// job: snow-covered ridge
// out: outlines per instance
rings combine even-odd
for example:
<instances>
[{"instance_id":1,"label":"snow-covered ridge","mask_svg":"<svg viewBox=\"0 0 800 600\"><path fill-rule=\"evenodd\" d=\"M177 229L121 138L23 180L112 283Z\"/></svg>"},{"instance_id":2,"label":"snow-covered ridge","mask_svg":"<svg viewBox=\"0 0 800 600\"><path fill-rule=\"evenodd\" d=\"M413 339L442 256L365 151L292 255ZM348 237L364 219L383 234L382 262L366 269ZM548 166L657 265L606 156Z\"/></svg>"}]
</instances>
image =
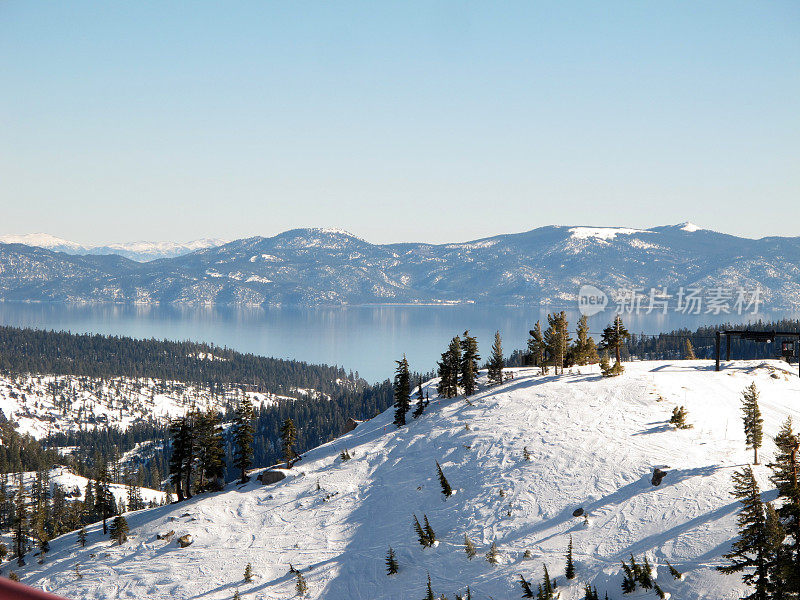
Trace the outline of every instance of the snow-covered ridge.
<instances>
[{"instance_id":1,"label":"snow-covered ridge","mask_svg":"<svg viewBox=\"0 0 800 600\"><path fill-rule=\"evenodd\" d=\"M89 528L89 544L80 549L72 533L52 541L45 565L30 564L17 571L25 582L74 599L117 597L162 600L177 598L230 599L237 589L243 598L286 599L296 595L290 565L304 574L310 599L368 598L378 600L423 598L428 572L436 595L462 593L469 584L474 598L519 598L519 575L540 582L544 563L558 580L562 600L582 600L584 583L594 584L602 595L620 599L621 561L633 554L652 563L660 588L680 600L734 600L746 590L738 576L716 572L735 535L738 505L729 495L731 473L750 461L740 420L740 391L754 380L760 391L764 428L763 464L774 454L772 437L789 414L800 421L800 382L794 370L777 361L735 362L717 374L710 361L630 362L621 378L602 379L594 366L575 368L561 376L540 376L535 369L512 369L515 378L495 388L483 388L469 399L437 400L434 381L426 384L432 399L423 416L398 429L392 424L393 409L357 427L353 432L307 453L282 482L269 486L232 484L223 492L195 497L192 501L128 514L131 531L129 542L116 547L94 527ZM440 544L422 549L412 528L413 516L428 518ZM676 430L667 425L673 407L685 406L692 429ZM571 535L578 577L571 583L564 578L564 554ZM190 533L195 542L185 550L156 536L174 530L176 536ZM390 545L395 550L400 573L386 577L383 561ZM436 460L457 494L444 499L437 479ZM769 496L769 470L763 465L753 468ZM477 547L478 555L470 561L463 550L465 533ZM494 541L501 560L492 566L483 557ZM650 483L655 466L668 471L659 487ZM682 581L670 577L667 560L686 575ZM251 563L256 577L249 583L242 579L246 563ZM343 463L338 454L346 448L353 458ZM588 518L572 516L581 507ZM74 576L77 563L83 578Z\"/></svg>"},{"instance_id":2,"label":"snow-covered ridge","mask_svg":"<svg viewBox=\"0 0 800 600\"><path fill-rule=\"evenodd\" d=\"M599 227L575 227L569 229L572 238L577 239L585 239L594 238L606 241L615 239L617 235L630 235L640 233L650 233L646 230L627 228Z\"/></svg>"},{"instance_id":3,"label":"snow-covered ridge","mask_svg":"<svg viewBox=\"0 0 800 600\"><path fill-rule=\"evenodd\" d=\"M139 241L119 243L97 244L81 244L43 233L17 235L13 234L5 235L0 235L0 243L9 244L15 243L78 255L95 254L117 254L133 260L144 261L180 256L197 250L219 246L225 244L226 240L215 238L203 238L183 243L167 241Z\"/></svg>"}]
</instances>

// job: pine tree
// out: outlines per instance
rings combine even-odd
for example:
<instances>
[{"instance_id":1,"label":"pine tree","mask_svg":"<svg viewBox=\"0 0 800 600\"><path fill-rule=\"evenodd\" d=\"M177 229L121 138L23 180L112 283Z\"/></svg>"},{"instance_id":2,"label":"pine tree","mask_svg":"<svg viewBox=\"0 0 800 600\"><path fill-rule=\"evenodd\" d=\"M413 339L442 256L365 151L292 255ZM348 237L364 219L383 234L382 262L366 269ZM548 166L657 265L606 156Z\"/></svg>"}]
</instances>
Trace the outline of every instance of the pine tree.
<instances>
[{"instance_id":1,"label":"pine tree","mask_svg":"<svg viewBox=\"0 0 800 600\"><path fill-rule=\"evenodd\" d=\"M601 373L603 377L607 377L611 375L611 367L607 350L603 350L600 360L599 365Z\"/></svg>"},{"instance_id":2,"label":"pine tree","mask_svg":"<svg viewBox=\"0 0 800 600\"><path fill-rule=\"evenodd\" d=\"M666 595L664 592L657 583L654 582L653 586L654 590L659 598L663 600L666 599Z\"/></svg>"},{"instance_id":3,"label":"pine tree","mask_svg":"<svg viewBox=\"0 0 800 600\"><path fill-rule=\"evenodd\" d=\"M633 593L637 588L637 574L634 569L623 561L622 563L622 567L625 574L622 583L622 590L624 594Z\"/></svg>"},{"instance_id":4,"label":"pine tree","mask_svg":"<svg viewBox=\"0 0 800 600\"><path fill-rule=\"evenodd\" d=\"M201 478L201 490L220 491L224 485L225 463L225 446L220 413L210 407L206 412L199 415L197 428L199 470Z\"/></svg>"},{"instance_id":5,"label":"pine tree","mask_svg":"<svg viewBox=\"0 0 800 600\"><path fill-rule=\"evenodd\" d=\"M653 585L652 574L652 568L646 555L645 554L643 564L640 569L638 576L638 580L643 589L647 590L652 589Z\"/></svg>"},{"instance_id":6,"label":"pine tree","mask_svg":"<svg viewBox=\"0 0 800 600\"><path fill-rule=\"evenodd\" d=\"M755 587L755 591L743 600L769 600L768 589L768 574L769 552L765 508L761 499L761 493L750 466L746 466L742 471L735 472L733 476L734 490L731 495L737 498L742 506L737 519L739 527L739 538L734 542L732 551L724 556L732 564L716 568L721 572L729 574L743 572L742 579L745 584Z\"/></svg>"},{"instance_id":7,"label":"pine tree","mask_svg":"<svg viewBox=\"0 0 800 600\"><path fill-rule=\"evenodd\" d=\"M253 408L249 397L245 396L240 402L235 412L233 440L234 442L234 457L233 464L240 472L240 483L245 483L250 480L246 472L248 468L252 465L253 457L253 450L254 428L253 424L254 414ZM287 469L290 466L287 461Z\"/></svg>"},{"instance_id":8,"label":"pine tree","mask_svg":"<svg viewBox=\"0 0 800 600\"><path fill-rule=\"evenodd\" d=\"M411 416L415 419L419 418L423 414L425 406L425 399L423 391L422 378L418 376L417 397L418 401L415 409Z\"/></svg>"},{"instance_id":9,"label":"pine tree","mask_svg":"<svg viewBox=\"0 0 800 600\"><path fill-rule=\"evenodd\" d=\"M139 484L139 474L132 472L126 468L124 477L126 484L127 498L128 504L127 509L130 511L134 511L142 509L145 507L141 494L141 488Z\"/></svg>"},{"instance_id":10,"label":"pine tree","mask_svg":"<svg viewBox=\"0 0 800 600\"><path fill-rule=\"evenodd\" d=\"M665 561L669 569L670 573L673 578L674 579L678 580L682 580L683 578L683 574L679 571L672 565L671 565L669 561Z\"/></svg>"},{"instance_id":11,"label":"pine tree","mask_svg":"<svg viewBox=\"0 0 800 600\"><path fill-rule=\"evenodd\" d=\"M754 451L754 464L758 466L758 450L762 444L763 432L762 428L763 422L758 404L759 393L754 382L744 390L742 397L742 404L743 422L746 439L746 447Z\"/></svg>"},{"instance_id":12,"label":"pine tree","mask_svg":"<svg viewBox=\"0 0 800 600\"><path fill-rule=\"evenodd\" d=\"M238 590L239 589L235 590L232 600L241 600L241 597Z\"/></svg>"},{"instance_id":13,"label":"pine tree","mask_svg":"<svg viewBox=\"0 0 800 600\"><path fill-rule=\"evenodd\" d=\"M286 468L290 469L292 465L292 461L297 455L294 449L297 437L297 430L292 418L287 418L282 425L280 433L281 438L283 458L286 462Z\"/></svg>"},{"instance_id":14,"label":"pine tree","mask_svg":"<svg viewBox=\"0 0 800 600\"><path fill-rule=\"evenodd\" d=\"M461 361L461 343L460 339L457 335L451 341L448 348L442 355L442 360L438 364L438 375L440 379L438 386L438 391L439 395L445 398L452 398L458 395L458 380Z\"/></svg>"},{"instance_id":15,"label":"pine tree","mask_svg":"<svg viewBox=\"0 0 800 600\"><path fill-rule=\"evenodd\" d=\"M244 578L245 582L249 583L252 582L253 577L253 573L252 564L248 562L245 568L244 573Z\"/></svg>"},{"instance_id":16,"label":"pine tree","mask_svg":"<svg viewBox=\"0 0 800 600\"><path fill-rule=\"evenodd\" d=\"M534 594L529 582L525 579L523 575L520 574L520 584L523 590L523 598L534 598Z\"/></svg>"},{"instance_id":17,"label":"pine tree","mask_svg":"<svg viewBox=\"0 0 800 600\"><path fill-rule=\"evenodd\" d=\"M24 557L27 551L28 523L28 507L25 494L24 481L21 473L19 472L17 482L17 490L15 494L14 511L14 552L17 559L17 563L20 567L25 565Z\"/></svg>"},{"instance_id":18,"label":"pine tree","mask_svg":"<svg viewBox=\"0 0 800 600\"><path fill-rule=\"evenodd\" d=\"M595 342L589 335L588 316L582 315L578 321L576 333L577 335L574 352L576 364L581 365L594 364L600 361L599 359Z\"/></svg>"},{"instance_id":19,"label":"pine tree","mask_svg":"<svg viewBox=\"0 0 800 600\"><path fill-rule=\"evenodd\" d=\"M774 441L778 449L773 462L768 465L772 472L770 480L777 488L778 496L783 502L776 510L786 537L786 544L779 551L778 562L786 563L781 569L787 571L785 586L787 590L800 599L800 436L793 431L792 420L790 416L784 423Z\"/></svg>"},{"instance_id":20,"label":"pine tree","mask_svg":"<svg viewBox=\"0 0 800 600\"><path fill-rule=\"evenodd\" d=\"M486 559L489 563L494 565L498 564L499 560L498 552L495 541L493 541L489 550L486 555Z\"/></svg>"},{"instance_id":21,"label":"pine tree","mask_svg":"<svg viewBox=\"0 0 800 600\"><path fill-rule=\"evenodd\" d=\"M413 515L414 521L413 526L418 538L419 543L424 547L428 547L428 542L426 534L419 521L415 514Z\"/></svg>"},{"instance_id":22,"label":"pine tree","mask_svg":"<svg viewBox=\"0 0 800 600\"><path fill-rule=\"evenodd\" d=\"M463 340L461 342L461 353L460 376L459 382L464 390L465 396L471 396L476 390L479 357L477 338L469 335L469 331L465 331Z\"/></svg>"},{"instance_id":23,"label":"pine tree","mask_svg":"<svg viewBox=\"0 0 800 600\"><path fill-rule=\"evenodd\" d=\"M428 572L427 577L427 581L426 594L424 598L424 600L436 600L432 588L432 587L430 575Z\"/></svg>"},{"instance_id":24,"label":"pine tree","mask_svg":"<svg viewBox=\"0 0 800 600\"><path fill-rule=\"evenodd\" d=\"M296 595L300 597L304 597L307 592L307 584L301 572L296 570L295 574L296 578L295 591L296 589Z\"/></svg>"},{"instance_id":25,"label":"pine tree","mask_svg":"<svg viewBox=\"0 0 800 600\"><path fill-rule=\"evenodd\" d=\"M427 515L423 515L424 517L424 530L426 538L428 542L428 546L432 546L436 543L437 539L435 533L430 524L428 520Z\"/></svg>"},{"instance_id":26,"label":"pine tree","mask_svg":"<svg viewBox=\"0 0 800 600\"><path fill-rule=\"evenodd\" d=\"M442 493L446 497L453 495L453 491L441 468L440 464L436 460L437 471Z\"/></svg>"},{"instance_id":27,"label":"pine tree","mask_svg":"<svg viewBox=\"0 0 800 600\"><path fill-rule=\"evenodd\" d=\"M529 331L530 337L527 346L529 356L531 356L533 365L538 366L543 374L547 374L547 367L545 359L546 346L543 335L540 321L537 321L534 329Z\"/></svg>"},{"instance_id":28,"label":"pine tree","mask_svg":"<svg viewBox=\"0 0 800 600\"><path fill-rule=\"evenodd\" d=\"M570 338L568 334L568 324L565 311L547 316L548 323L548 327L544 334L544 340L546 349L553 361L555 368L555 373L558 374L560 366L562 375L569 344Z\"/></svg>"},{"instance_id":29,"label":"pine tree","mask_svg":"<svg viewBox=\"0 0 800 600\"><path fill-rule=\"evenodd\" d=\"M102 518L103 524L103 534L108 534L107 520L115 513L115 501L110 489L109 475L106 464L102 463L98 472L95 484L95 509L97 514Z\"/></svg>"},{"instance_id":30,"label":"pine tree","mask_svg":"<svg viewBox=\"0 0 800 600\"><path fill-rule=\"evenodd\" d=\"M191 475L193 456L193 447L191 425L189 417L185 416L174 419L170 425L170 434L172 442L172 451L169 463L170 482L174 485L179 502L191 496L191 490L184 488L184 479L191 483Z\"/></svg>"},{"instance_id":31,"label":"pine tree","mask_svg":"<svg viewBox=\"0 0 800 600\"><path fill-rule=\"evenodd\" d=\"M767 567L768 581L767 589L771 600L784 600L791 597L790 588L793 577L791 556L788 547L783 544L786 534L782 526L778 515L771 503L765 503L766 522L765 526L769 560Z\"/></svg>"},{"instance_id":32,"label":"pine tree","mask_svg":"<svg viewBox=\"0 0 800 600\"><path fill-rule=\"evenodd\" d=\"M395 410L394 423L397 427L403 427L406 423L406 414L410 406L410 381L409 366L405 354L401 360L396 362L397 366L393 385Z\"/></svg>"},{"instance_id":33,"label":"pine tree","mask_svg":"<svg viewBox=\"0 0 800 600\"><path fill-rule=\"evenodd\" d=\"M110 537L120 545L127 541L127 536L129 529L128 523L124 517L120 515L115 517L110 528Z\"/></svg>"},{"instance_id":34,"label":"pine tree","mask_svg":"<svg viewBox=\"0 0 800 600\"><path fill-rule=\"evenodd\" d=\"M617 315L613 323L604 329L602 336L602 346L607 349L613 349L615 353L616 363L609 374L617 375L622 373L623 369L621 362L621 347L625 340L630 339L630 334L624 326L621 317Z\"/></svg>"},{"instance_id":35,"label":"pine tree","mask_svg":"<svg viewBox=\"0 0 800 600\"><path fill-rule=\"evenodd\" d=\"M81 527L81 528L78 533L78 541L81 547L85 547L86 543L86 531L85 527Z\"/></svg>"},{"instance_id":36,"label":"pine tree","mask_svg":"<svg viewBox=\"0 0 800 600\"><path fill-rule=\"evenodd\" d=\"M488 366L488 380L490 384L500 384L503 380L504 361L501 337L499 331L496 331L492 348L491 355Z\"/></svg>"},{"instance_id":37,"label":"pine tree","mask_svg":"<svg viewBox=\"0 0 800 600\"><path fill-rule=\"evenodd\" d=\"M385 560L387 575L390 576L397 574L399 570L399 566L396 558L394 550L390 546Z\"/></svg>"},{"instance_id":38,"label":"pine tree","mask_svg":"<svg viewBox=\"0 0 800 600\"><path fill-rule=\"evenodd\" d=\"M572 536L570 536L566 558L567 562L566 565L565 574L566 578L571 580L575 578L576 574L573 559L573 543Z\"/></svg>"},{"instance_id":39,"label":"pine tree","mask_svg":"<svg viewBox=\"0 0 800 600\"><path fill-rule=\"evenodd\" d=\"M547 567L548 566L544 565L544 570L543 581L541 587L541 600L555 600L554 589L553 581L550 579Z\"/></svg>"},{"instance_id":40,"label":"pine tree","mask_svg":"<svg viewBox=\"0 0 800 600\"><path fill-rule=\"evenodd\" d=\"M696 360L696 356L690 339L686 337L685 341L684 352L684 358L687 360Z\"/></svg>"},{"instance_id":41,"label":"pine tree","mask_svg":"<svg viewBox=\"0 0 800 600\"><path fill-rule=\"evenodd\" d=\"M466 533L464 535L464 544L465 552L470 560L476 556L477 552L475 546Z\"/></svg>"}]
</instances>

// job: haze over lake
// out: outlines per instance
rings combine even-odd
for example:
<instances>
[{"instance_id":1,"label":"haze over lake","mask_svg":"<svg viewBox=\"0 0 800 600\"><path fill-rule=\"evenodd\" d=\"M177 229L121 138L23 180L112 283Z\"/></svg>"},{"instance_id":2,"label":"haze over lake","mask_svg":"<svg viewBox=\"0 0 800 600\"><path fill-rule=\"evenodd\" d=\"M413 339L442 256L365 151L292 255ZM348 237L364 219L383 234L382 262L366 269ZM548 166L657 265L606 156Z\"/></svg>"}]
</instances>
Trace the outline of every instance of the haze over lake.
<instances>
[{"instance_id":1,"label":"haze over lake","mask_svg":"<svg viewBox=\"0 0 800 600\"><path fill-rule=\"evenodd\" d=\"M546 321L547 310L469 305L447 306L368 306L306 309L284 308L261 309L214 307L195 308L164 306L102 305L72 305L53 303L0 303L0 324L27 327L148 338L201 341L256 354L338 365L357 372L371 383L392 376L395 360L406 354L412 369L426 371L433 368L451 338L467 329L478 336L482 358L488 355L494 331L501 331L505 353L524 347L529 331L538 319ZM775 318L793 318L798 315L688 315L670 313L623 316L632 333L656 333L684 327L694 329L701 325ZM596 340L613 315L607 311L589 318L590 327ZM579 315L577 311L568 311L571 331Z\"/></svg>"}]
</instances>

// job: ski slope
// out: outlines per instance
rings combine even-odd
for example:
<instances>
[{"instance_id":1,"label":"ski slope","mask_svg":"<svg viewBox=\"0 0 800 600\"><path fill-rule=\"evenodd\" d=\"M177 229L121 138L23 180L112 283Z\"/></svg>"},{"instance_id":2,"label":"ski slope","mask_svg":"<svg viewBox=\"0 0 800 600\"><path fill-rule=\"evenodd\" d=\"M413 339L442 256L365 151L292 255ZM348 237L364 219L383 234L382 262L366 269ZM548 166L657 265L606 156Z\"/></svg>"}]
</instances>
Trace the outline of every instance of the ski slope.
<instances>
[{"instance_id":1,"label":"ski slope","mask_svg":"<svg viewBox=\"0 0 800 600\"><path fill-rule=\"evenodd\" d=\"M422 417L397 430L392 424L392 409L359 426L352 432L305 455L284 481L265 487L255 482L169 506L128 514L131 534L128 543L114 547L96 525L89 528L89 544L80 549L73 532L55 540L43 566L29 557L27 567L2 566L4 576L13 567L25 582L70 598L230 599L237 589L243 598L286 599L295 596L290 564L303 571L310 599L422 599L428 572L435 592L452 598L470 585L474 599L521 598L520 573L537 585L545 563L558 581L562 600L583 598L582 585L587 581L612 598L622 598L620 560L647 556L656 569L658 584L675 599L734 599L744 590L739 578L714 571L735 536L737 504L729 494L731 473L752 459L746 448L739 414L741 389L755 381L760 390L765 432L762 463L768 462L775 450L771 438L789 414L800 424L800 379L778 361L736 362L717 374L710 361L628 362L624 376L602 380L595 367L576 368L562 375L539 376L537 369L513 369L514 379L465 399L434 400L435 381L429 383L432 401ZM427 516L441 543L426 550L419 545L412 527L412 515ZM691 429L676 431L666 424L675 405L685 405ZM564 576L564 552L572 535L578 579L568 583ZM172 530L193 536L194 544L184 549L155 537ZM401 571L392 578L385 576L384 560L389 545L396 551ZM436 475L437 459L457 494L444 499ZM754 467L768 499L773 499L766 466ZM469 561L462 546L465 532L478 548L478 556ZM498 545L500 565L490 565L483 557L493 541ZM660 487L649 483L654 466L669 470ZM666 560L685 573L683 581L671 579ZM251 562L256 578L246 584L242 572ZM345 463L338 458L344 447L354 456ZM625 598L656 597L655 592L638 592ZM581 506L589 521L571 516ZM532 459L522 457L526 446Z\"/></svg>"}]
</instances>

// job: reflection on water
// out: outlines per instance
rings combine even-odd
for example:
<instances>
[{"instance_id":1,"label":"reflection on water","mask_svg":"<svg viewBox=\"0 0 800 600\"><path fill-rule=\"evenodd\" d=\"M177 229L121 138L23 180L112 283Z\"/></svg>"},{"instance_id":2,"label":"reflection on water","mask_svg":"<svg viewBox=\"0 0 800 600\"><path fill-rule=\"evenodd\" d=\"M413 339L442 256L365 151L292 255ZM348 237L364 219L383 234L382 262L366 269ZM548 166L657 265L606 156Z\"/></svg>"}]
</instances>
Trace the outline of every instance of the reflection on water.
<instances>
[{"instance_id":1,"label":"reflection on water","mask_svg":"<svg viewBox=\"0 0 800 600\"><path fill-rule=\"evenodd\" d=\"M151 338L204 341L246 352L318 363L336 364L357 371L370 382L392 376L395 360L406 354L413 369L424 371L431 369L451 338L467 329L478 337L483 356L487 356L495 330L502 332L505 353L524 346L528 331L538 319L545 320L547 311L514 307L460 306L372 306L337 308L253 308L108 305L77 305L0 302L0 323L6 325ZM705 324L754 320L750 314L742 318L707 315L655 314L624 316L630 332L654 333L685 327L692 329ZM614 316L602 313L590 318L591 331L599 332ZM579 315L576 311L568 311L572 330ZM776 318L794 318L798 315L780 314ZM760 318L766 320L775 316L761 314Z\"/></svg>"}]
</instances>

